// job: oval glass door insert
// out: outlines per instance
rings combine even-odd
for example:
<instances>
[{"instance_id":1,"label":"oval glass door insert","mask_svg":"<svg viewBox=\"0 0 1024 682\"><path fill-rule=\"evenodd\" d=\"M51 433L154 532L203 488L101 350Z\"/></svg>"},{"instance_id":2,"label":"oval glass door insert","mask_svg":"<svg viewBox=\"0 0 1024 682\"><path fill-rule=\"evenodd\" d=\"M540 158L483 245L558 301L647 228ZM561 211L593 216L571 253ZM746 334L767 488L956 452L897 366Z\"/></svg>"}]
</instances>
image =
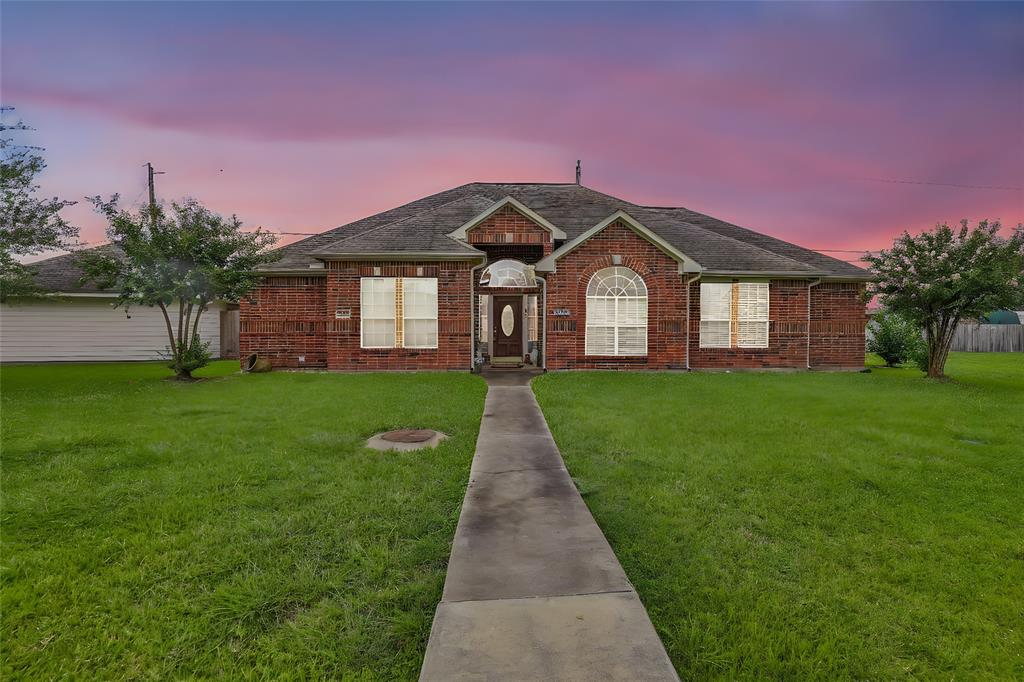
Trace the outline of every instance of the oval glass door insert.
<instances>
[{"instance_id":1,"label":"oval glass door insert","mask_svg":"<svg viewBox=\"0 0 1024 682\"><path fill-rule=\"evenodd\" d=\"M503 334L507 337L511 336L514 330L515 324L515 314L511 305L505 305L501 314L501 327Z\"/></svg>"}]
</instances>

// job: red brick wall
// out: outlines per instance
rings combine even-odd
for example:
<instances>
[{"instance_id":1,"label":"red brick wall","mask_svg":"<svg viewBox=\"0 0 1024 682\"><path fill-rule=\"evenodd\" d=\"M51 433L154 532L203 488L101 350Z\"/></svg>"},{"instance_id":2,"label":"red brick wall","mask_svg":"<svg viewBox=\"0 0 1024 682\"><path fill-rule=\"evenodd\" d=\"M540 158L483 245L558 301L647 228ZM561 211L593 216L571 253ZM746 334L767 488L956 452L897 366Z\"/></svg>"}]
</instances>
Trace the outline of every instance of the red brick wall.
<instances>
[{"instance_id":1,"label":"red brick wall","mask_svg":"<svg viewBox=\"0 0 1024 682\"><path fill-rule=\"evenodd\" d=\"M676 262L626 226L615 223L557 262L557 272L548 274L547 331L547 368L552 369L674 369L686 367L686 292ZM700 286L696 281L690 287L690 368L709 369L806 368L808 355L807 314L808 281L774 279L769 284L769 347L764 349L701 349L699 344ZM644 357L592 357L585 354L586 288L591 276L598 270L612 265L612 255L621 256L621 264L641 274L648 288L648 355ZM824 283L812 288L812 313L810 357L812 368L850 368L863 366L865 315L861 283ZM557 308L569 310L569 317L555 317L550 313Z\"/></svg>"},{"instance_id":2,"label":"red brick wall","mask_svg":"<svg viewBox=\"0 0 1024 682\"><path fill-rule=\"evenodd\" d=\"M336 321L336 328L327 335L328 368L343 370L404 370L423 369L446 370L469 370L471 366L471 269L475 263L464 261L406 263L384 262L332 262L328 264L327 293L327 309L333 318L338 307L351 309L351 319ZM408 277L422 276L438 278L438 349L360 349L360 279L365 276ZM380 268L380 275L375 275L375 268Z\"/></svg>"},{"instance_id":3,"label":"red brick wall","mask_svg":"<svg viewBox=\"0 0 1024 682\"><path fill-rule=\"evenodd\" d=\"M469 370L471 364L470 271L472 262L330 262L325 277L268 277L240 306L240 344L242 357L255 352L268 359L277 367L315 367L344 370L360 369L375 370L449 369ZM380 268L379 276L410 277L421 276L438 278L438 349L361 349L360 344L360 277L375 276L375 268ZM336 312L341 308L349 308L349 319L336 319ZM299 355L305 356L305 362L299 363Z\"/></svg>"},{"instance_id":4,"label":"red brick wall","mask_svg":"<svg viewBox=\"0 0 1024 682\"><path fill-rule=\"evenodd\" d=\"M472 245L501 244L534 244L543 246L543 256L549 255L552 251L553 246L550 232L522 214L510 205L506 205L480 224L468 232L468 240Z\"/></svg>"},{"instance_id":5,"label":"red brick wall","mask_svg":"<svg viewBox=\"0 0 1024 682\"><path fill-rule=\"evenodd\" d=\"M547 368L552 369L588 368L593 369L676 369L685 367L684 319L685 315L685 292L677 262L629 228L619 223L614 223L559 260L555 273L547 274ZM621 265L632 269L642 276L648 289L648 353L646 357L611 357L587 356L585 352L586 289L592 275L600 269L612 266L612 255L621 256ZM557 308L569 310L568 317L553 317L551 311Z\"/></svg>"},{"instance_id":6,"label":"red brick wall","mask_svg":"<svg viewBox=\"0 0 1024 682\"><path fill-rule=\"evenodd\" d=\"M808 334L807 299L810 281L802 280L774 280L769 283L769 347L765 349L700 349L699 344L700 311L699 306L700 286L698 281L691 285L690 348L690 368L806 368L808 360ZM860 283L821 283L811 288L811 313L810 364L812 368L860 368L864 365L866 313L862 295L864 285Z\"/></svg>"},{"instance_id":7,"label":"red brick wall","mask_svg":"<svg viewBox=\"0 0 1024 682\"><path fill-rule=\"evenodd\" d=\"M811 289L811 343L810 348L811 366L815 368L840 368L863 367L865 352L866 305L863 297L865 287L864 283L840 283L824 282Z\"/></svg>"},{"instance_id":8,"label":"red brick wall","mask_svg":"<svg viewBox=\"0 0 1024 682\"><path fill-rule=\"evenodd\" d=\"M270 360L275 367L327 367L326 331L330 321L327 316L326 295L326 278L322 276L302 277L268 277L247 297L240 300L240 354L243 361L252 352ZM304 363L299 363L299 356L304 356Z\"/></svg>"},{"instance_id":9,"label":"red brick wall","mask_svg":"<svg viewBox=\"0 0 1024 682\"><path fill-rule=\"evenodd\" d=\"M240 347L242 359L255 351L279 367L314 367L348 370L470 369L471 363L471 304L476 305L471 282L472 262L332 262L323 276L269 277L240 304ZM613 224L557 262L557 272L547 274L547 368L552 369L679 369L686 366L686 291L676 262L623 224ZM380 268L379 276L438 277L439 315L438 349L360 349L359 278L375 275L374 268ZM612 265L612 255L621 256L621 264L641 274L648 288L648 353L645 358L595 357L585 355L586 286L595 271ZM690 367L695 368L806 368L808 349L807 280L771 280L768 349L700 349L699 344L699 282L690 285ZM812 288L810 359L814 368L852 368L863 366L865 314L862 283L822 283ZM336 319L338 308L349 308L350 319ZM553 309L568 309L568 317L553 317Z\"/></svg>"},{"instance_id":10,"label":"red brick wall","mask_svg":"<svg viewBox=\"0 0 1024 682\"><path fill-rule=\"evenodd\" d=\"M700 348L699 339L700 317L700 281L693 282L690 287L691 304L690 321L690 368L805 368L807 347L807 294L808 280L769 280L769 346L764 349L740 348Z\"/></svg>"}]
</instances>

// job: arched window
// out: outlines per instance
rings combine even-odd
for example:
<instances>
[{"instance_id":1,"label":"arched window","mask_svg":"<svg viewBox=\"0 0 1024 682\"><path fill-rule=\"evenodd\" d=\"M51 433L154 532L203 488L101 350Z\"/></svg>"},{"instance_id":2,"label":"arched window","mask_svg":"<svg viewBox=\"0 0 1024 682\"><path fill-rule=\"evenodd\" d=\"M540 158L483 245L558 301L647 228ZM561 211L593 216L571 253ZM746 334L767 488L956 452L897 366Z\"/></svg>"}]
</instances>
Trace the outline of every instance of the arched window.
<instances>
[{"instance_id":1,"label":"arched window","mask_svg":"<svg viewBox=\"0 0 1024 682\"><path fill-rule=\"evenodd\" d=\"M509 259L494 261L483 270L480 280L480 285L490 287L530 287L537 286L533 267L518 261Z\"/></svg>"},{"instance_id":2,"label":"arched window","mask_svg":"<svg viewBox=\"0 0 1024 682\"><path fill-rule=\"evenodd\" d=\"M639 274L626 267L615 266L602 269L593 275L587 288L586 331L585 346L587 355L618 356L643 356L647 354L647 318L648 294L646 286Z\"/></svg>"}]
</instances>

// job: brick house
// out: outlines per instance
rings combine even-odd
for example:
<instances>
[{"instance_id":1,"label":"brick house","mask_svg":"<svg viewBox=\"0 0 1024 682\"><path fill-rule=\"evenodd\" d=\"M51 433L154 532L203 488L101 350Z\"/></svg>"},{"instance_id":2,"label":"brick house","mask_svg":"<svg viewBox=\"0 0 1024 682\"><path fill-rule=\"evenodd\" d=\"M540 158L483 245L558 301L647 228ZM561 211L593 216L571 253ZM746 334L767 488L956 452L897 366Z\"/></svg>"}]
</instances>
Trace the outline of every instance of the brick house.
<instances>
[{"instance_id":1,"label":"brick house","mask_svg":"<svg viewBox=\"0 0 1024 682\"><path fill-rule=\"evenodd\" d=\"M469 183L282 247L280 260L266 267L261 283L240 306L240 350L243 358L254 352L280 367L307 367L340 370L466 370L484 365L535 365L548 369L861 368L864 360L866 314L863 293L869 273L846 262L682 208L640 206L576 184L507 184Z\"/></svg>"}]
</instances>

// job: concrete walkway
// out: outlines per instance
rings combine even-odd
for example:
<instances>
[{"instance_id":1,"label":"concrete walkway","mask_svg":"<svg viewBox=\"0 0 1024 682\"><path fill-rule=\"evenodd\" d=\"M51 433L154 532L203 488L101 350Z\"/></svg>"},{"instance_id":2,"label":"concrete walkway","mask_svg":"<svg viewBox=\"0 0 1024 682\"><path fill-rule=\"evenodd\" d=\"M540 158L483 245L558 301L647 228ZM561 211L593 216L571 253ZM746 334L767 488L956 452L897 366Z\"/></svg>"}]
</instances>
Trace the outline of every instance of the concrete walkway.
<instances>
[{"instance_id":1,"label":"concrete walkway","mask_svg":"<svg viewBox=\"0 0 1024 682\"><path fill-rule=\"evenodd\" d=\"M452 548L442 600L436 611L420 680L677 680L677 676L639 598L571 480L530 387L528 373L510 372L486 375L489 387L469 483Z\"/></svg>"}]
</instances>

